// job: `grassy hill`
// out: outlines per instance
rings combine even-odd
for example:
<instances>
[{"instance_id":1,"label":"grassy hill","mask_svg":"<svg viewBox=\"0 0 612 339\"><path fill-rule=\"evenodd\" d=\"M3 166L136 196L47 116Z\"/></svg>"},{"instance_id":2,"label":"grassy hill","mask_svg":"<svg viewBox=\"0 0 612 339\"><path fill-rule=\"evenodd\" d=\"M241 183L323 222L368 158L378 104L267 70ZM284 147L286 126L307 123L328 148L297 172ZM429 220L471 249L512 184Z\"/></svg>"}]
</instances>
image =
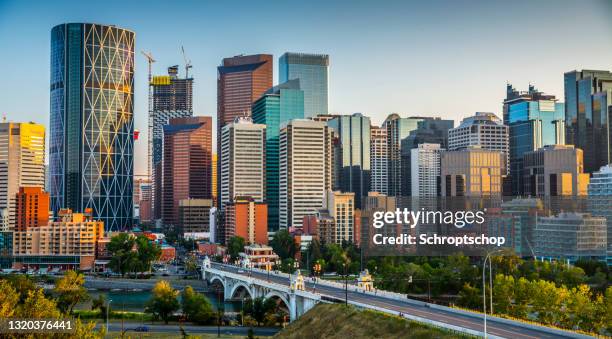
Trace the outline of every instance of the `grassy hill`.
<instances>
[{"instance_id":1,"label":"grassy hill","mask_svg":"<svg viewBox=\"0 0 612 339\"><path fill-rule=\"evenodd\" d=\"M273 337L279 339L308 338L336 338L340 339L383 338L438 338L442 339L459 338L472 338L466 335L456 334L397 317L378 312L367 310L361 310L351 306L347 307L340 304L319 304L300 318L278 333Z\"/></svg>"}]
</instances>

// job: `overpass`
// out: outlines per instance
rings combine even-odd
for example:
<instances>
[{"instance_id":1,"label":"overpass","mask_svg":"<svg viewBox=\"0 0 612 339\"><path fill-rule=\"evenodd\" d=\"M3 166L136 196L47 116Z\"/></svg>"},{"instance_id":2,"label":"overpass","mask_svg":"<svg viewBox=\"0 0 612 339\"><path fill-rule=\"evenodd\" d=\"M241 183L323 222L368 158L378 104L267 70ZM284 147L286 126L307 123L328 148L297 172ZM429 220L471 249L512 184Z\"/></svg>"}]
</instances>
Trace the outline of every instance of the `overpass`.
<instances>
[{"instance_id":1,"label":"overpass","mask_svg":"<svg viewBox=\"0 0 612 339\"><path fill-rule=\"evenodd\" d=\"M366 291L350 284L346 292L343 284L328 281L304 279L303 290L295 287L295 277L282 273L268 272L256 269L245 269L225 264L205 262L202 268L203 278L209 282L222 284L224 292L224 298L249 297L279 298L288 308L291 321L295 320L319 302L344 302L346 295L349 304L362 308L370 309L400 316L408 319L458 332L484 337L482 314L409 299L406 295L379 290ZM487 316L487 337L492 338L530 339L537 338L593 338L586 335L538 325L491 316Z\"/></svg>"}]
</instances>

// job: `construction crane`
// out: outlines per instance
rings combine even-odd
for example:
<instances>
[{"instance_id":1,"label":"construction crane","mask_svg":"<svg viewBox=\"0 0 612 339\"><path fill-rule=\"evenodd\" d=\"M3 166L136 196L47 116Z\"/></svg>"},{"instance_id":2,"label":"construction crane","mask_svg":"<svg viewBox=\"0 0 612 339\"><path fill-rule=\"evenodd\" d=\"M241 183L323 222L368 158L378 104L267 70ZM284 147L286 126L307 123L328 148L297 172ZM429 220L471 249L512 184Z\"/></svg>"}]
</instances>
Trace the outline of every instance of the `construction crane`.
<instances>
[{"instance_id":1,"label":"construction crane","mask_svg":"<svg viewBox=\"0 0 612 339\"><path fill-rule=\"evenodd\" d=\"M152 72L152 63L153 63L157 60L155 60L150 52L141 51L142 54L147 58L148 62L148 77L149 85L151 84Z\"/></svg>"},{"instance_id":2,"label":"construction crane","mask_svg":"<svg viewBox=\"0 0 612 339\"><path fill-rule=\"evenodd\" d=\"M185 78L189 78L188 75L189 69L192 68L191 60L187 58L185 51L183 46L181 46L181 49L185 64Z\"/></svg>"},{"instance_id":3,"label":"construction crane","mask_svg":"<svg viewBox=\"0 0 612 339\"><path fill-rule=\"evenodd\" d=\"M148 62L148 113L150 118L153 108L153 96L152 73L152 64L156 61L150 52L141 51L142 54L147 58ZM148 163L147 170L147 176L151 179L152 171L152 161L151 150L149 149ZM151 138L151 135L148 136Z\"/></svg>"}]
</instances>

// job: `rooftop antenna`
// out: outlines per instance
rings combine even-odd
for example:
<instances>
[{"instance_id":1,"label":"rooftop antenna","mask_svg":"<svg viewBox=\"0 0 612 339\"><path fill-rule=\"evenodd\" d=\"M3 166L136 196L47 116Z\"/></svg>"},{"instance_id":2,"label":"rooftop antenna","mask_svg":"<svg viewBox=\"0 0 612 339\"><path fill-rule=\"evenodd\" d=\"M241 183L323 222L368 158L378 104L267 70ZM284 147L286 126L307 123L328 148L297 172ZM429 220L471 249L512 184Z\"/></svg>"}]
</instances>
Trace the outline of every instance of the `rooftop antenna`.
<instances>
[{"instance_id":1,"label":"rooftop antenna","mask_svg":"<svg viewBox=\"0 0 612 339\"><path fill-rule=\"evenodd\" d=\"M188 75L189 69L192 68L191 60L187 58L185 51L183 46L181 46L181 49L185 64L185 78L189 78Z\"/></svg>"}]
</instances>

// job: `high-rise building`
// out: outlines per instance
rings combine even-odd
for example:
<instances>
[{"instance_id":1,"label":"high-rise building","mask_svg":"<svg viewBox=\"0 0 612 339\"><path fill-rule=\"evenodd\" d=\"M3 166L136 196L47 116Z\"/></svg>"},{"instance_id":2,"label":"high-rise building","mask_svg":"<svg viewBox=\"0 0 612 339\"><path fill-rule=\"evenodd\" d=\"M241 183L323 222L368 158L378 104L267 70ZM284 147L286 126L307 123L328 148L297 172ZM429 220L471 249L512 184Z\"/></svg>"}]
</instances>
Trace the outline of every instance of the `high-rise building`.
<instances>
[{"instance_id":1,"label":"high-rise building","mask_svg":"<svg viewBox=\"0 0 612 339\"><path fill-rule=\"evenodd\" d=\"M612 72L597 70L583 70L564 73L566 143L574 145L584 151L585 172L592 173L596 171L602 166L612 163Z\"/></svg>"},{"instance_id":2,"label":"high-rise building","mask_svg":"<svg viewBox=\"0 0 612 339\"><path fill-rule=\"evenodd\" d=\"M322 206L328 211L329 215L334 221L333 239L335 243L342 243L342 241L353 242L355 235L354 231L355 194L352 192L345 193L337 191L326 191L324 202Z\"/></svg>"},{"instance_id":3,"label":"high-rise building","mask_svg":"<svg viewBox=\"0 0 612 339\"><path fill-rule=\"evenodd\" d=\"M512 195L522 195L524 186L522 174L523 168L523 155L527 152L534 151L546 145L564 144L564 121L565 115L564 104L558 102L554 95L545 95L530 84L528 92L518 92L512 86L507 84L507 97L504 103L504 123L509 126L509 160L512 191Z\"/></svg>"},{"instance_id":4,"label":"high-rise building","mask_svg":"<svg viewBox=\"0 0 612 339\"><path fill-rule=\"evenodd\" d=\"M238 236L244 238L247 244L268 244L267 207L266 203L256 202L252 197L236 197L234 201L225 205L225 210L224 235L225 241L234 236Z\"/></svg>"},{"instance_id":5,"label":"high-rise building","mask_svg":"<svg viewBox=\"0 0 612 339\"><path fill-rule=\"evenodd\" d=\"M441 195L448 197L464 196L467 197L481 197L502 196L502 176L505 172L505 156L503 152L482 149L477 146L472 146L458 151L447 151L442 153L441 158Z\"/></svg>"},{"instance_id":6,"label":"high-rise building","mask_svg":"<svg viewBox=\"0 0 612 339\"><path fill-rule=\"evenodd\" d=\"M145 182L140 183L139 207L140 218L140 222L151 222L153 218L152 203L152 186L151 182Z\"/></svg>"},{"instance_id":7,"label":"high-rise building","mask_svg":"<svg viewBox=\"0 0 612 339\"><path fill-rule=\"evenodd\" d=\"M328 82L329 56L325 54L292 53L288 52L279 57L279 83L283 83L290 80L299 79L301 88L304 92L304 117L308 118L320 114L328 114Z\"/></svg>"},{"instance_id":8,"label":"high-rise building","mask_svg":"<svg viewBox=\"0 0 612 339\"><path fill-rule=\"evenodd\" d=\"M178 228L181 235L186 238L197 239L210 239L210 211L213 206L213 202L212 199L184 199L179 201L179 217Z\"/></svg>"},{"instance_id":9,"label":"high-rise building","mask_svg":"<svg viewBox=\"0 0 612 339\"><path fill-rule=\"evenodd\" d=\"M252 115L254 123L266 125L266 197L268 205L268 222L270 231L276 231L279 227L279 137L281 124L285 123L293 119L300 119L304 118L304 93L300 88L300 84L299 80L291 80L272 88L253 104Z\"/></svg>"},{"instance_id":10,"label":"high-rise building","mask_svg":"<svg viewBox=\"0 0 612 339\"><path fill-rule=\"evenodd\" d=\"M587 186L589 182L589 175L583 172L583 150L574 148L572 145L548 145L535 151L525 153L523 161L523 179L524 187L523 191L525 195L534 196L583 196L587 195Z\"/></svg>"},{"instance_id":11,"label":"high-rise building","mask_svg":"<svg viewBox=\"0 0 612 339\"><path fill-rule=\"evenodd\" d=\"M450 129L448 133L448 150L457 150L471 146L479 146L484 149L504 152L509 158L509 127L503 124L502 120L497 117L494 113L480 112L476 112L476 115L465 118L458 127ZM506 166L508 169L508 160Z\"/></svg>"},{"instance_id":12,"label":"high-rise building","mask_svg":"<svg viewBox=\"0 0 612 339\"><path fill-rule=\"evenodd\" d=\"M370 154L371 178L370 191L383 194L387 194L388 184L388 177L387 138L387 130L383 127L371 126L370 147Z\"/></svg>"},{"instance_id":13,"label":"high-rise building","mask_svg":"<svg viewBox=\"0 0 612 339\"><path fill-rule=\"evenodd\" d=\"M266 175L265 171L266 159L266 125L252 123L251 118L237 118L235 122L230 123L222 128L221 140L220 189L220 208L233 201L237 196L247 196L253 198L255 202L261 203L266 201Z\"/></svg>"},{"instance_id":14,"label":"high-rise building","mask_svg":"<svg viewBox=\"0 0 612 339\"><path fill-rule=\"evenodd\" d=\"M211 172L212 170L211 179L212 197L214 205L214 206L218 206L218 176L217 178L218 172L218 157L217 153L212 155L212 159Z\"/></svg>"},{"instance_id":15,"label":"high-rise building","mask_svg":"<svg viewBox=\"0 0 612 339\"><path fill-rule=\"evenodd\" d=\"M388 116L383 125L387 133L387 159L388 163L387 170L388 175L387 186L387 194L391 196L401 196L401 186L402 166L401 151L402 141L410 135L410 132L418 128L418 122L423 120L419 118L402 118L397 114L393 113Z\"/></svg>"},{"instance_id":16,"label":"high-rise building","mask_svg":"<svg viewBox=\"0 0 612 339\"><path fill-rule=\"evenodd\" d=\"M3 225L1 231L10 231L16 224L16 196L19 191L20 187L38 187L43 188L45 184L45 167L44 163L45 153L45 129L43 125L32 123L22 123L2 122L0 126L0 210L5 210L5 214L8 219L8 225Z\"/></svg>"},{"instance_id":17,"label":"high-rise building","mask_svg":"<svg viewBox=\"0 0 612 339\"><path fill-rule=\"evenodd\" d=\"M41 187L20 187L16 199L16 216L15 231L24 231L32 227L46 226L49 221L49 205L50 199L48 193L43 191Z\"/></svg>"},{"instance_id":18,"label":"high-rise building","mask_svg":"<svg viewBox=\"0 0 612 339\"><path fill-rule=\"evenodd\" d=\"M178 225L179 201L186 199L211 199L211 190L212 138L212 118L205 116L192 117L171 119L169 125L164 126L163 178L162 191L162 219L165 225Z\"/></svg>"},{"instance_id":19,"label":"high-rise building","mask_svg":"<svg viewBox=\"0 0 612 339\"><path fill-rule=\"evenodd\" d=\"M82 23L69 23L56 26L51 30L50 131L50 142L49 151L51 171L51 185L50 190L52 211L57 214L62 207L82 212L88 208L92 209L94 218L103 221L107 230L121 230L131 226L133 219L133 152L134 136L133 99L134 77L134 32L114 26Z\"/></svg>"},{"instance_id":20,"label":"high-rise building","mask_svg":"<svg viewBox=\"0 0 612 339\"><path fill-rule=\"evenodd\" d=\"M589 210L593 216L598 216L605 217L607 221L607 260L608 266L612 266L612 209L609 207L612 206L612 165L601 166L599 171L593 173L593 175L588 186L588 201Z\"/></svg>"},{"instance_id":21,"label":"high-rise building","mask_svg":"<svg viewBox=\"0 0 612 339\"><path fill-rule=\"evenodd\" d=\"M282 125L280 133L280 190L279 209L280 228L286 229L290 227L301 228L304 215L313 214L323 206L325 192L331 189L333 178L333 168L332 161L333 157L332 142L334 131L322 122L308 120L296 119Z\"/></svg>"},{"instance_id":22,"label":"high-rise building","mask_svg":"<svg viewBox=\"0 0 612 339\"><path fill-rule=\"evenodd\" d=\"M335 155L337 159L337 165L334 189L338 189L343 192L354 192L355 206L360 209L362 197L366 196L370 190L370 177L371 173L370 152L370 139L371 135L370 126L370 118L365 116L360 113L356 113L352 115L342 115L330 120L327 124L336 131L339 142L339 151Z\"/></svg>"},{"instance_id":23,"label":"high-rise building","mask_svg":"<svg viewBox=\"0 0 612 339\"><path fill-rule=\"evenodd\" d=\"M441 152L445 150L440 147L440 144L432 144L427 143L423 144L419 144L417 148L411 149L411 196L416 197L434 197L440 195L440 160Z\"/></svg>"}]
</instances>

